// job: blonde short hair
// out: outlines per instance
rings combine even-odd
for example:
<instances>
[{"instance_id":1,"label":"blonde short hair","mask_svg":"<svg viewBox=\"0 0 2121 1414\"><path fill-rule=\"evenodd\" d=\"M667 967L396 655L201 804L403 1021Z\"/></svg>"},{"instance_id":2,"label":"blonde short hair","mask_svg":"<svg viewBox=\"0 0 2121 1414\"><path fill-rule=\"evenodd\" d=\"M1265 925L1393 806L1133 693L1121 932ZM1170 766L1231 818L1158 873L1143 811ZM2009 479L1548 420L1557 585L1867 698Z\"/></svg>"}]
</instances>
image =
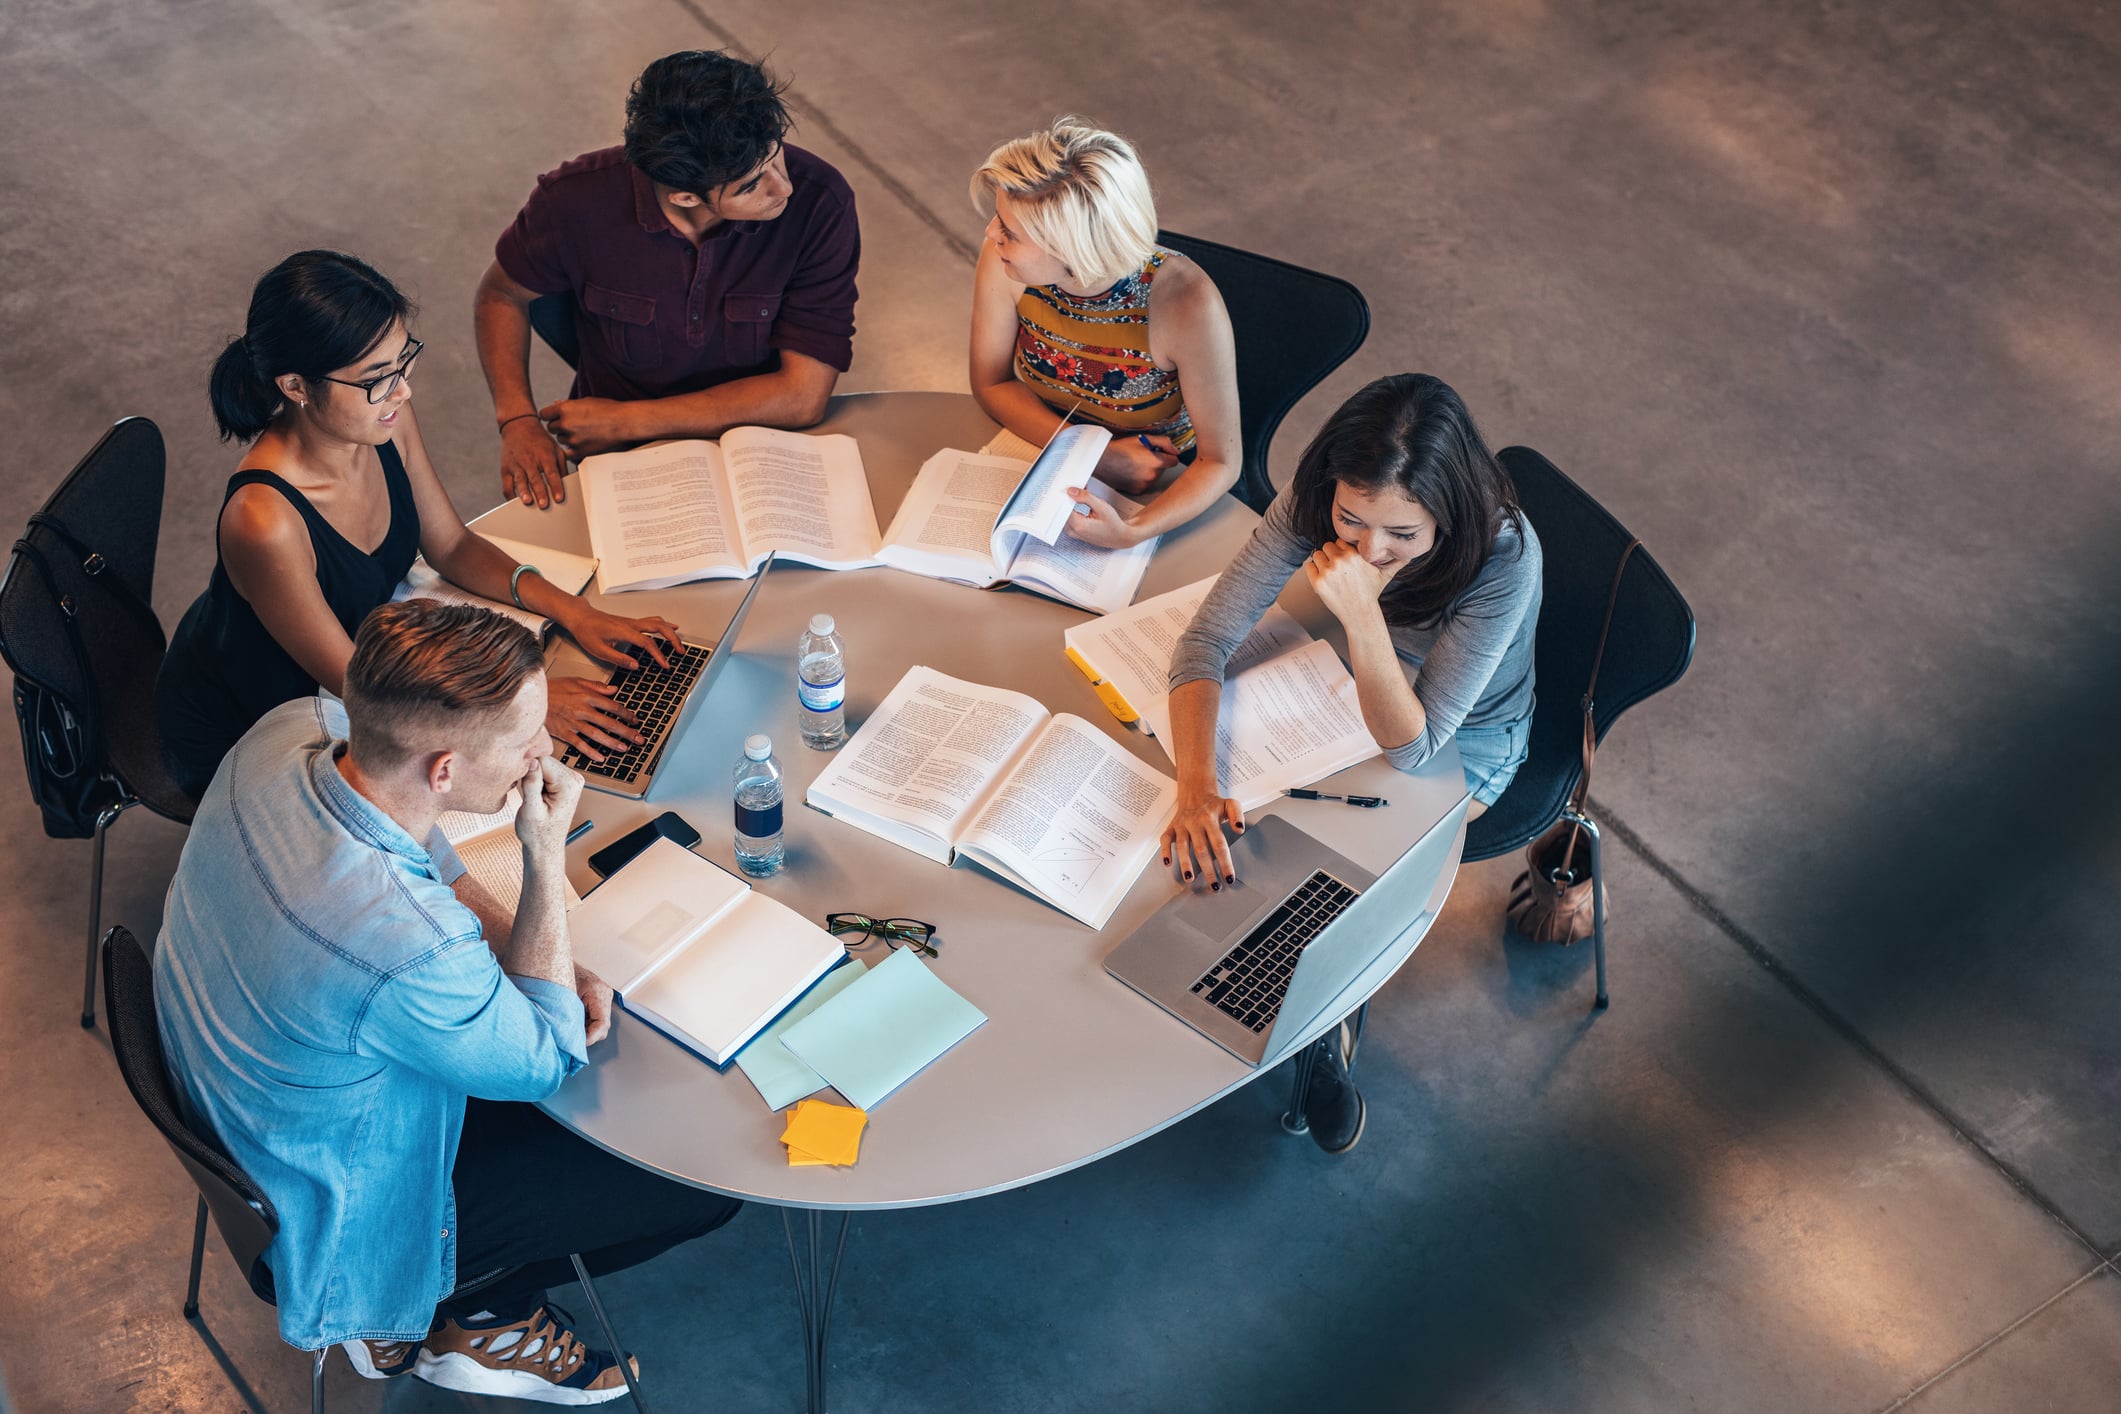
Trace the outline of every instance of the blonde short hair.
<instances>
[{"instance_id":1,"label":"blonde short hair","mask_svg":"<svg viewBox=\"0 0 2121 1414\"><path fill-rule=\"evenodd\" d=\"M1134 147L1123 138L1072 116L1061 116L1047 129L998 146L973 176L970 195L979 208L1000 191L1009 194L1019 213L1024 236L1062 262L1075 282L1093 288L1106 288L1142 265L1155 248L1157 218L1148 180Z\"/></svg>"}]
</instances>

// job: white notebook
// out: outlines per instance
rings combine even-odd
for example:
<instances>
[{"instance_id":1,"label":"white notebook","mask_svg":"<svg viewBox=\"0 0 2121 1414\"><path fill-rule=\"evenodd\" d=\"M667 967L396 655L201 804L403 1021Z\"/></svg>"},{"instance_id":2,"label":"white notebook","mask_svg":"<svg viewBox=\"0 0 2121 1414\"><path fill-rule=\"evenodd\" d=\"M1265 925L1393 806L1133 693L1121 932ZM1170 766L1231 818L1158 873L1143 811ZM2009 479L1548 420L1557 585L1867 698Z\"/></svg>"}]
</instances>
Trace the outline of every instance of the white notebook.
<instances>
[{"instance_id":1,"label":"white notebook","mask_svg":"<svg viewBox=\"0 0 2121 1414\"><path fill-rule=\"evenodd\" d=\"M784 905L752 890L748 883L666 838L659 838L568 915L575 959L599 975L620 994L621 1006L720 1067L846 953L840 941Z\"/></svg>"}]
</instances>

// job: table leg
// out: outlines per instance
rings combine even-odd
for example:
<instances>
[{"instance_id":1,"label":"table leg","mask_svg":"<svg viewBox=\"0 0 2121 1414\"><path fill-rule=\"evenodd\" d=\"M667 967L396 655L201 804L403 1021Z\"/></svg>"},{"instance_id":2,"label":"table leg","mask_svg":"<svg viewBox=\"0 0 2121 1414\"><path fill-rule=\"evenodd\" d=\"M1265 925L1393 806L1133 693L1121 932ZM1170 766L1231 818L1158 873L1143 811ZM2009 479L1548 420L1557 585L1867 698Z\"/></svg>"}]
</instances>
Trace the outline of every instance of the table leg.
<instances>
[{"instance_id":1,"label":"table leg","mask_svg":"<svg viewBox=\"0 0 2121 1414\"><path fill-rule=\"evenodd\" d=\"M805 1353L806 1397L808 1414L825 1414L827 1355L830 1316L847 1237L850 1214L844 1211L839 1214L838 1232L833 1242L829 1272L824 1265L821 1233L823 1214L819 1209L806 1209L807 1239L807 1266L801 1255L788 1208L781 1209L803 1326Z\"/></svg>"}]
</instances>

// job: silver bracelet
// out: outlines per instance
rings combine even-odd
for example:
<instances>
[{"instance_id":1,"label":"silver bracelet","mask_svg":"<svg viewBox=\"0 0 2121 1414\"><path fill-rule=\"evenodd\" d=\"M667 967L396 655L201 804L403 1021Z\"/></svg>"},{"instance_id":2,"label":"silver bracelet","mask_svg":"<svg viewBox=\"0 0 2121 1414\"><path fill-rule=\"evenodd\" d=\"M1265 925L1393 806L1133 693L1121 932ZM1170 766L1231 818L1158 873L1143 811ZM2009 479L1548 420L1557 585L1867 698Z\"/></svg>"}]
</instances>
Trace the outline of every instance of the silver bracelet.
<instances>
[{"instance_id":1,"label":"silver bracelet","mask_svg":"<svg viewBox=\"0 0 2121 1414\"><path fill-rule=\"evenodd\" d=\"M540 573L536 566L528 564L519 564L512 573L510 584L510 592L511 598L517 607L527 612L531 612L520 596L519 583L522 576L527 573Z\"/></svg>"}]
</instances>

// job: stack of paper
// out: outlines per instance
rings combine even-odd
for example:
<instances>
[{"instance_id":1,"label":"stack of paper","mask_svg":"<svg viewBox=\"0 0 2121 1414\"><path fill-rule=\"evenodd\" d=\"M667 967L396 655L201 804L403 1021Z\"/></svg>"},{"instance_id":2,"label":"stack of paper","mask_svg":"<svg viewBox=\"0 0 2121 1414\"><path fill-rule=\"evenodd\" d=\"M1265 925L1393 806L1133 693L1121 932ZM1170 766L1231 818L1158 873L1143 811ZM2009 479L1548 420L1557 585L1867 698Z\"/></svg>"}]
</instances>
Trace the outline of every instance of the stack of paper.
<instances>
[{"instance_id":1,"label":"stack of paper","mask_svg":"<svg viewBox=\"0 0 2121 1414\"><path fill-rule=\"evenodd\" d=\"M831 970L738 1054L737 1063L771 1109L779 1110L825 1087L826 1079L786 1048L780 1037L790 1028L863 976L867 970L862 960L851 958L843 965Z\"/></svg>"},{"instance_id":2,"label":"stack of paper","mask_svg":"<svg viewBox=\"0 0 2121 1414\"><path fill-rule=\"evenodd\" d=\"M552 621L538 614L473 594L445 580L422 558L417 558L393 593L393 602L416 597L486 608L519 622L541 637ZM519 564L530 564L553 586L571 594L579 593L594 577L599 563L592 558L490 535L487 540Z\"/></svg>"},{"instance_id":3,"label":"stack of paper","mask_svg":"<svg viewBox=\"0 0 2121 1414\"><path fill-rule=\"evenodd\" d=\"M911 950L901 949L780 1034L785 1047L858 1108L869 1110L985 1022L985 1015L935 976Z\"/></svg>"},{"instance_id":4,"label":"stack of paper","mask_svg":"<svg viewBox=\"0 0 2121 1414\"><path fill-rule=\"evenodd\" d=\"M868 1117L864 1110L806 1098L791 1113L781 1138L787 1149L790 1166L850 1166L857 1161L860 1138Z\"/></svg>"}]
</instances>

